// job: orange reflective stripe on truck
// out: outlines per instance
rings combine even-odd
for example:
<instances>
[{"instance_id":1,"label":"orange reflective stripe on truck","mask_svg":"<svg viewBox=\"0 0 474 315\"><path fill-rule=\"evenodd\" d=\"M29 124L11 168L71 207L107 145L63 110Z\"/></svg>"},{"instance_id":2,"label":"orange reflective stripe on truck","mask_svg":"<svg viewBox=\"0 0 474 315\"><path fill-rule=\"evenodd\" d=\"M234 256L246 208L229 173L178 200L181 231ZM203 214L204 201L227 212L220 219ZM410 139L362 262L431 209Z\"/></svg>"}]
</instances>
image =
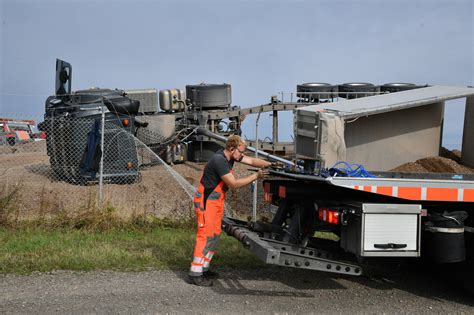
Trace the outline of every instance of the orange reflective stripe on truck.
<instances>
[{"instance_id":1,"label":"orange reflective stripe on truck","mask_svg":"<svg viewBox=\"0 0 474 315\"><path fill-rule=\"evenodd\" d=\"M474 202L474 189L464 189L463 196L463 201L470 202Z\"/></svg>"},{"instance_id":2,"label":"orange reflective stripe on truck","mask_svg":"<svg viewBox=\"0 0 474 315\"><path fill-rule=\"evenodd\" d=\"M380 194L389 196L393 196L393 187L389 186L378 186L376 189L377 193Z\"/></svg>"},{"instance_id":3,"label":"orange reflective stripe on truck","mask_svg":"<svg viewBox=\"0 0 474 315\"><path fill-rule=\"evenodd\" d=\"M420 200L421 198L421 194L422 190L421 187L398 187L398 197L400 198L412 200Z\"/></svg>"},{"instance_id":4,"label":"orange reflective stripe on truck","mask_svg":"<svg viewBox=\"0 0 474 315\"><path fill-rule=\"evenodd\" d=\"M363 186L363 191L370 192L372 192L372 186Z\"/></svg>"},{"instance_id":5,"label":"orange reflective stripe on truck","mask_svg":"<svg viewBox=\"0 0 474 315\"><path fill-rule=\"evenodd\" d=\"M360 186L357 185L348 187L358 190L375 193L388 196L396 197L404 199L413 200L449 201L474 202L474 189L451 188L435 187L419 187L389 186Z\"/></svg>"},{"instance_id":6,"label":"orange reflective stripe on truck","mask_svg":"<svg viewBox=\"0 0 474 315\"><path fill-rule=\"evenodd\" d=\"M433 200L452 201L458 201L458 189L454 188L427 188L427 195L426 200Z\"/></svg>"}]
</instances>

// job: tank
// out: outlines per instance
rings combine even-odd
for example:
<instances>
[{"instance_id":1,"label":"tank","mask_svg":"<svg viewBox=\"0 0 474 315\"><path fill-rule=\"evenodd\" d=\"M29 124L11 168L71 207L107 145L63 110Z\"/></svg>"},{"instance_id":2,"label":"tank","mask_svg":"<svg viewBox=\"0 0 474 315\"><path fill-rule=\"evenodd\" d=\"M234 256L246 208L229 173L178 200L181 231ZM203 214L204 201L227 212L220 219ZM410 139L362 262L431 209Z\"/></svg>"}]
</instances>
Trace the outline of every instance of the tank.
<instances>
[{"instance_id":1,"label":"tank","mask_svg":"<svg viewBox=\"0 0 474 315\"><path fill-rule=\"evenodd\" d=\"M297 97L301 98L304 101L318 102L321 99L331 99L337 95L338 87L337 85L333 85L328 83L315 82L313 83L304 83L297 86Z\"/></svg>"},{"instance_id":2,"label":"tank","mask_svg":"<svg viewBox=\"0 0 474 315\"><path fill-rule=\"evenodd\" d=\"M468 216L467 212L463 211L454 211L450 212L444 212L440 214L429 214L424 223L421 248L422 248L422 256L423 256L437 263L454 263L464 261L466 257L465 242L464 236L465 236L464 222Z\"/></svg>"},{"instance_id":3,"label":"tank","mask_svg":"<svg viewBox=\"0 0 474 315\"><path fill-rule=\"evenodd\" d=\"M231 85L223 83L225 84L211 84L189 85L186 86L186 96L195 107L205 110L214 109L219 109L228 108L231 104Z\"/></svg>"},{"instance_id":4,"label":"tank","mask_svg":"<svg viewBox=\"0 0 474 315\"><path fill-rule=\"evenodd\" d=\"M388 83L380 86L380 91L383 92L387 92L391 93L409 90L418 88L422 87L412 83Z\"/></svg>"},{"instance_id":5,"label":"tank","mask_svg":"<svg viewBox=\"0 0 474 315\"><path fill-rule=\"evenodd\" d=\"M160 106L161 110L168 112L179 112L184 111L185 107L185 103L184 102L186 98L184 90L178 89L168 89L164 90L160 90L159 94Z\"/></svg>"},{"instance_id":6,"label":"tank","mask_svg":"<svg viewBox=\"0 0 474 315\"><path fill-rule=\"evenodd\" d=\"M351 99L372 96L379 92L380 88L370 83L358 82L351 82L349 83L345 83L338 86L339 92L339 97L344 97L342 98Z\"/></svg>"}]
</instances>

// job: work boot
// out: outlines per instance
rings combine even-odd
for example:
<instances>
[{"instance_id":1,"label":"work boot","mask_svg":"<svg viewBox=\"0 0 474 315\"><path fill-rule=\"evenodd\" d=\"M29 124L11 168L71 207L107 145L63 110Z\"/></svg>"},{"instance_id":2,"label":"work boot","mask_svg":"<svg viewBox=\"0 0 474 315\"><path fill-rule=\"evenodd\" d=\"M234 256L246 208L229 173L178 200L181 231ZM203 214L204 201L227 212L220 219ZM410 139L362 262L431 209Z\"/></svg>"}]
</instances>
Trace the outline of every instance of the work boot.
<instances>
[{"instance_id":1,"label":"work boot","mask_svg":"<svg viewBox=\"0 0 474 315\"><path fill-rule=\"evenodd\" d=\"M213 281L210 279L205 278L202 274L201 276L188 276L188 283L193 284L198 286L209 287L213 285Z\"/></svg>"},{"instance_id":2,"label":"work boot","mask_svg":"<svg viewBox=\"0 0 474 315\"><path fill-rule=\"evenodd\" d=\"M215 279L219 278L219 274L216 272L215 272L208 270L209 271L204 271L203 274L205 278L211 279Z\"/></svg>"}]
</instances>

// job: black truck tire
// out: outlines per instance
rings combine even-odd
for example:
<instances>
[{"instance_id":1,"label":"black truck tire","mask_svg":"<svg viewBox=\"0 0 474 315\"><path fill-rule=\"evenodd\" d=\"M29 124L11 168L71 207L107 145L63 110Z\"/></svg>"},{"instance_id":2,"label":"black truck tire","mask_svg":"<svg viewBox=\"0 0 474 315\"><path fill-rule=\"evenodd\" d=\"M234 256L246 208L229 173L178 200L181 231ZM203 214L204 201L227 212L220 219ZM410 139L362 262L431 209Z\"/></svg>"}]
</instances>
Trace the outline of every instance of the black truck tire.
<instances>
[{"instance_id":1,"label":"black truck tire","mask_svg":"<svg viewBox=\"0 0 474 315\"><path fill-rule=\"evenodd\" d=\"M319 82L313 82L309 83L305 83L297 85L297 95L302 101L307 102L319 102L320 99L331 99L335 97L338 91L338 86L327 83Z\"/></svg>"},{"instance_id":2,"label":"black truck tire","mask_svg":"<svg viewBox=\"0 0 474 315\"><path fill-rule=\"evenodd\" d=\"M349 82L351 83L346 83L339 85L339 96L347 99L351 99L364 97L371 96L375 95L378 91L379 87L374 85L370 83L358 82Z\"/></svg>"},{"instance_id":3,"label":"black truck tire","mask_svg":"<svg viewBox=\"0 0 474 315\"><path fill-rule=\"evenodd\" d=\"M380 86L380 91L382 92L386 92L391 93L409 90L418 88L422 87L412 83L388 83Z\"/></svg>"}]
</instances>

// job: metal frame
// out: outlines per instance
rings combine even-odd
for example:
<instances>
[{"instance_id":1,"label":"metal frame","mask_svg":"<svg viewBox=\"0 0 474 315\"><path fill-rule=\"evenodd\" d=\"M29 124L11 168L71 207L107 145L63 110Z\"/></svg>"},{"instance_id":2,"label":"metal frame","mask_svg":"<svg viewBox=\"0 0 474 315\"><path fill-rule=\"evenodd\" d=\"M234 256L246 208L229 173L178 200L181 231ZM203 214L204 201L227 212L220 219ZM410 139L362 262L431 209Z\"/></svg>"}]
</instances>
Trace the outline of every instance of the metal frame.
<instances>
[{"instance_id":1,"label":"metal frame","mask_svg":"<svg viewBox=\"0 0 474 315\"><path fill-rule=\"evenodd\" d=\"M361 266L348 262L331 259L331 253L314 248L295 245L261 237L257 233L252 231L246 226L246 222L224 217L222 223L223 230L243 243L251 252L265 263L270 264L303 269L308 269L341 274L345 274L357 276L362 274L362 270Z\"/></svg>"}]
</instances>

